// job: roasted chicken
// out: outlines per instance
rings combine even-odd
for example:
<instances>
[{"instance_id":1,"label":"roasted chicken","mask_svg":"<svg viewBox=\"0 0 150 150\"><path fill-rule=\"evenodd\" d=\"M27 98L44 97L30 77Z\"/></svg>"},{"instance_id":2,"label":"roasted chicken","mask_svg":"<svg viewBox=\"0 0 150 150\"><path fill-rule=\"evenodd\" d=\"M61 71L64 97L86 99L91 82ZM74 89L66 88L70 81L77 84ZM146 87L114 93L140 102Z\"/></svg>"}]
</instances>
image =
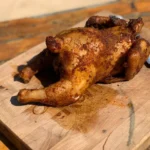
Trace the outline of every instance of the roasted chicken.
<instances>
[{"instance_id":1,"label":"roasted chicken","mask_svg":"<svg viewBox=\"0 0 150 150\"><path fill-rule=\"evenodd\" d=\"M95 16L91 16L87 21L85 27L75 28L63 31L54 37L50 36L46 38L46 42L47 48L43 51L27 66L20 72L20 76L25 82L29 82L32 77L33 76L44 68L50 66L52 66L56 72L60 75L60 80L57 82L46 87L42 89L22 89L18 94L18 101L21 103L39 102L40 103L53 106L62 106L71 104L77 101L80 97L85 91L88 87L97 82L110 83L122 81L126 81L131 79L139 72L150 53L150 47L149 42L139 36L139 32L141 31L143 24L142 18L134 19L129 20L128 22L122 19L119 19L113 16L109 17Z\"/></svg>"}]
</instances>

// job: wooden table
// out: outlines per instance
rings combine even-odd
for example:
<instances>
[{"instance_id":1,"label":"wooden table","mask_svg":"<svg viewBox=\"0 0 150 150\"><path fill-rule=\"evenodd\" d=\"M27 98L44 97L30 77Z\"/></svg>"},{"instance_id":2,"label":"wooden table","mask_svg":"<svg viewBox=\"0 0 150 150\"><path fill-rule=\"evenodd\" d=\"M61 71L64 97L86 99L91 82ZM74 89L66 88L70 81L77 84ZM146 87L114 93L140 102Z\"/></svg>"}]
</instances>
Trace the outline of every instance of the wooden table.
<instances>
[{"instance_id":1,"label":"wooden table","mask_svg":"<svg viewBox=\"0 0 150 150\"><path fill-rule=\"evenodd\" d=\"M105 5L79 9L52 14L40 16L32 18L27 18L9 21L0 23L0 57L0 64L1 64L10 59L26 51L30 48L44 41L46 36L55 34L64 29L68 28L87 17L93 15L93 14L103 10L107 10L112 12L123 16L127 18L133 18L142 17L144 21L147 28L150 28L150 1L148 0L121 0L116 2L112 3L105 4ZM8 141L7 138L0 134L0 149L3 150L12 149L16 149L13 145L13 144Z\"/></svg>"}]
</instances>

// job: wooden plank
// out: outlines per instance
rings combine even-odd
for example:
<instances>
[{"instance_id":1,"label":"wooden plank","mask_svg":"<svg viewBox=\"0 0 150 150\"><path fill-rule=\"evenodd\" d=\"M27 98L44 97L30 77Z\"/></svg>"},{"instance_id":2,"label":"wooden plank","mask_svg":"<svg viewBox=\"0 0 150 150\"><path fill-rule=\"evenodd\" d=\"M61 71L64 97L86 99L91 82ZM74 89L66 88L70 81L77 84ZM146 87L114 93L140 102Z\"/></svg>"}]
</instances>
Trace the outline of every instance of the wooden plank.
<instances>
[{"instance_id":1,"label":"wooden plank","mask_svg":"<svg viewBox=\"0 0 150 150\"><path fill-rule=\"evenodd\" d=\"M136 11L139 12L150 12L150 9L149 4L150 6L150 1L148 0L136 0L134 4L136 8Z\"/></svg>"},{"instance_id":2,"label":"wooden plank","mask_svg":"<svg viewBox=\"0 0 150 150\"><path fill-rule=\"evenodd\" d=\"M92 8L88 8L77 10L76 10L69 12L64 12L56 14L51 14L39 17L31 18L27 18L9 21L4 22L0 23L0 48L1 46L0 53L0 60L2 61L10 59L19 54L26 51L36 45L44 41L46 36L55 34L62 30L68 28L81 21L87 17L92 15L100 11L105 10L111 11L111 12L119 14L127 14L131 13L132 9L129 3L121 2L115 2L117 3L112 3L107 5L97 6L96 6Z\"/></svg>"},{"instance_id":3,"label":"wooden plank","mask_svg":"<svg viewBox=\"0 0 150 150\"><path fill-rule=\"evenodd\" d=\"M34 46L44 41L46 36L55 34L59 32L60 31L72 26L73 25L87 17L93 15L93 14L103 10L107 10L117 14L129 16L127 17L129 18L141 16L145 18L146 16L145 24L148 28L150 23L149 16L150 9L149 8L150 2L149 0L127 1L122 0L122 1L109 4L100 6L96 6L92 8L86 8L67 12L63 12L55 14L46 14L48 15L32 18L27 18L9 21L3 22L0 23L0 48L1 46L0 53L0 60L1 62L10 59Z\"/></svg>"},{"instance_id":4,"label":"wooden plank","mask_svg":"<svg viewBox=\"0 0 150 150\"><path fill-rule=\"evenodd\" d=\"M69 106L58 108L54 108L45 106L31 105L21 105L17 103L16 95L21 88L38 88L42 87L38 79L34 77L29 84L24 84L13 78L17 71L17 66L25 64L29 60L38 53L46 46L42 43L6 63L0 67L0 96L0 121L1 119L0 125L3 132L8 137L14 137L9 139L20 149L54 149L64 149L68 150L73 149L79 150L84 149L119 149L123 150L130 149L137 149L141 147L149 137L150 129L150 104L149 100L150 94L149 88L150 82L149 78L150 72L150 68L143 67L139 74L131 81L106 85L96 84L87 90L79 102ZM147 37L149 33L149 29L146 29L143 35Z\"/></svg>"}]
</instances>

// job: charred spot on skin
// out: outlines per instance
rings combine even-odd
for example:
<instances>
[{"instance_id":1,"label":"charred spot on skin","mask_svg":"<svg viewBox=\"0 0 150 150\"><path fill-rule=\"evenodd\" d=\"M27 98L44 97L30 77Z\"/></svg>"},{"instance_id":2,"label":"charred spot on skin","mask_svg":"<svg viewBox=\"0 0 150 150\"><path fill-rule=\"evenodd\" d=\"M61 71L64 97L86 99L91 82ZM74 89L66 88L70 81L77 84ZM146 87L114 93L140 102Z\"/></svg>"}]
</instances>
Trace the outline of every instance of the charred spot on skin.
<instances>
[{"instance_id":1,"label":"charred spot on skin","mask_svg":"<svg viewBox=\"0 0 150 150\"><path fill-rule=\"evenodd\" d=\"M51 50L56 50L61 48L60 43L57 42L54 37L50 36L49 36L47 37L46 38L46 43L47 47Z\"/></svg>"},{"instance_id":2,"label":"charred spot on skin","mask_svg":"<svg viewBox=\"0 0 150 150\"><path fill-rule=\"evenodd\" d=\"M88 49L87 44L84 44L82 45L83 49L87 50Z\"/></svg>"},{"instance_id":3,"label":"charred spot on skin","mask_svg":"<svg viewBox=\"0 0 150 150\"><path fill-rule=\"evenodd\" d=\"M64 51L64 60L62 60L66 63L69 63L71 60L72 54L70 52L66 51Z\"/></svg>"}]
</instances>

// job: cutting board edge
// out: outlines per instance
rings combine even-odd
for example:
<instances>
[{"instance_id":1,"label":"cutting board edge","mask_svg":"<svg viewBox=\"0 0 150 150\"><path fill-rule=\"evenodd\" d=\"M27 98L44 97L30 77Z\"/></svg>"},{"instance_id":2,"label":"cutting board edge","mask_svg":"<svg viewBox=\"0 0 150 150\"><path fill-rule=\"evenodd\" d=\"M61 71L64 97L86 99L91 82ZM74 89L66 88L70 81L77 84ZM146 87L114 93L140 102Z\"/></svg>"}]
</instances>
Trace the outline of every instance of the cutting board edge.
<instances>
[{"instance_id":1,"label":"cutting board edge","mask_svg":"<svg viewBox=\"0 0 150 150\"><path fill-rule=\"evenodd\" d=\"M15 147L20 150L31 150L31 148L17 136L9 127L0 120L0 132L11 142L12 142Z\"/></svg>"}]
</instances>

